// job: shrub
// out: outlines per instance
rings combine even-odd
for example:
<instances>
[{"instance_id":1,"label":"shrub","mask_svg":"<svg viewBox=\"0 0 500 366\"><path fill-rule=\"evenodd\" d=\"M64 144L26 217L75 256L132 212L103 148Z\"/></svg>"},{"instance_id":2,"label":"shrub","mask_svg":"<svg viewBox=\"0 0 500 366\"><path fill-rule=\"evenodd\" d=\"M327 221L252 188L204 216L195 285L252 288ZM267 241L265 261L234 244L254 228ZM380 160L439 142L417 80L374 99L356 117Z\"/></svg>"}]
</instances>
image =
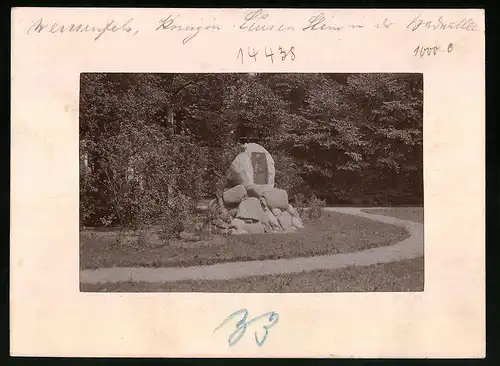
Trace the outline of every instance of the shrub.
<instances>
[{"instance_id":1,"label":"shrub","mask_svg":"<svg viewBox=\"0 0 500 366\"><path fill-rule=\"evenodd\" d=\"M301 217L304 213L304 210L306 207L307 206L306 197L303 193L297 193L297 194L293 196L291 201Z\"/></svg>"},{"instance_id":2,"label":"shrub","mask_svg":"<svg viewBox=\"0 0 500 366\"><path fill-rule=\"evenodd\" d=\"M194 201L188 197L180 193L170 198L168 205L165 208L160 219L159 238L167 242L178 237L180 233L184 230L190 219L195 208Z\"/></svg>"},{"instance_id":3,"label":"shrub","mask_svg":"<svg viewBox=\"0 0 500 366\"><path fill-rule=\"evenodd\" d=\"M216 229L215 222L219 217L217 210L207 210L200 213L196 216L196 225L195 230L197 235L202 239L209 239L215 233Z\"/></svg>"},{"instance_id":4,"label":"shrub","mask_svg":"<svg viewBox=\"0 0 500 366\"><path fill-rule=\"evenodd\" d=\"M324 208L326 204L325 200L321 200L317 198L317 197L313 195L308 199L307 203L308 209L309 207L308 214L309 218L314 219L320 218L323 214L324 212Z\"/></svg>"},{"instance_id":5,"label":"shrub","mask_svg":"<svg viewBox=\"0 0 500 366\"><path fill-rule=\"evenodd\" d=\"M91 148L94 156L98 157L91 171L81 171L80 177L81 215L82 223L92 219L99 225L109 226L116 223L125 228L130 228L136 231L160 224L167 236L175 236L181 231L182 221L192 210L193 203L203 195L204 185L203 177L205 173L208 159L206 149L197 145L189 136L170 136L160 127L138 122L134 124L125 124L119 131L92 144Z\"/></svg>"}]
</instances>

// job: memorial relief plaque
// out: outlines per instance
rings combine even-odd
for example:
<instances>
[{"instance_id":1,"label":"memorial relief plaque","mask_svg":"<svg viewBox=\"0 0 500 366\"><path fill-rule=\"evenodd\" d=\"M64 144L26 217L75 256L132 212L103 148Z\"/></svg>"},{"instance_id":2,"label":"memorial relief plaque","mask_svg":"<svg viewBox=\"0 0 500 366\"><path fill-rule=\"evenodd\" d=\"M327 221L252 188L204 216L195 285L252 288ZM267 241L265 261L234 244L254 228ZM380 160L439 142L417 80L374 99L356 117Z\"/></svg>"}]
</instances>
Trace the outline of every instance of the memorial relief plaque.
<instances>
[{"instance_id":1,"label":"memorial relief plaque","mask_svg":"<svg viewBox=\"0 0 500 366\"><path fill-rule=\"evenodd\" d=\"M267 174L268 176L268 169L267 164L266 157L265 153L257 152L251 152L251 160L254 171L254 184L268 184Z\"/></svg>"}]
</instances>

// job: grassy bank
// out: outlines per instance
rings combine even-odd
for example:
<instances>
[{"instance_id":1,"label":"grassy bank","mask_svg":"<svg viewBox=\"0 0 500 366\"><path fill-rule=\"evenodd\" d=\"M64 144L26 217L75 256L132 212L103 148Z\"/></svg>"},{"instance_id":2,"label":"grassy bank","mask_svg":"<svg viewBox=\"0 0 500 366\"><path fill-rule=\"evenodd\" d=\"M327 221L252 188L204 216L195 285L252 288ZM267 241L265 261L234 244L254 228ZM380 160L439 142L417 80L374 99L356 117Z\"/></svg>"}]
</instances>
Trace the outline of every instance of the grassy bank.
<instances>
[{"instance_id":1,"label":"grassy bank","mask_svg":"<svg viewBox=\"0 0 500 366\"><path fill-rule=\"evenodd\" d=\"M314 221L304 220L307 227L294 233L254 234L225 237L217 236L207 240L195 242L175 240L167 244L151 233L141 244L137 235L129 232L111 231L85 230L80 233L80 269L115 267L171 267L205 265L223 262L288 258L351 252L393 244L408 237L406 230L402 228L359 217L337 213L327 212L321 219ZM121 234L122 240L116 240Z\"/></svg>"}]
</instances>

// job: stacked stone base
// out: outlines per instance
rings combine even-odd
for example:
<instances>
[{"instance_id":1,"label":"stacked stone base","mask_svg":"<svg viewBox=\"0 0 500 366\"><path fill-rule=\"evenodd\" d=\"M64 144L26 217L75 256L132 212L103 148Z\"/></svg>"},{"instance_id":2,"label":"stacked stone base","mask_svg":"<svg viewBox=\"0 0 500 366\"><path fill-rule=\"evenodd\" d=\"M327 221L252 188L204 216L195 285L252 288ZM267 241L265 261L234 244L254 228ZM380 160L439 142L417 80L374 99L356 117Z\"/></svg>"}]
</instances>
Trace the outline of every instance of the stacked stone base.
<instances>
[{"instance_id":1,"label":"stacked stone base","mask_svg":"<svg viewBox=\"0 0 500 366\"><path fill-rule=\"evenodd\" d=\"M303 223L297 210L288 203L288 193L284 190L265 185L261 185L251 184L246 187L242 185L238 185L225 191L221 199L212 201L208 208L219 211L219 218L216 223L219 228L225 230L227 233L235 235L244 234L254 234L278 232L291 232L304 227Z\"/></svg>"}]
</instances>

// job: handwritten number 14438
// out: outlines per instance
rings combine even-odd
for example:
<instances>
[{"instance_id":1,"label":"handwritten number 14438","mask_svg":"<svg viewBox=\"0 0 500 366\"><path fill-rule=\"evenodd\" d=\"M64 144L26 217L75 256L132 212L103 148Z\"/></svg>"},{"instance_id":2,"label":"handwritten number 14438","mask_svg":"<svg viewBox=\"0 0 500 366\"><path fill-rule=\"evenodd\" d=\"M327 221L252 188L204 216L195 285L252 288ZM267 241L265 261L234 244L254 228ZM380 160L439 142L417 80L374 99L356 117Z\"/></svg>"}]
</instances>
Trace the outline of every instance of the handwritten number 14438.
<instances>
[{"instance_id":1,"label":"handwritten number 14438","mask_svg":"<svg viewBox=\"0 0 500 366\"><path fill-rule=\"evenodd\" d=\"M287 58L294 62L295 58L295 50L293 46L285 50L283 47L278 47L276 52L273 52L273 49L270 47L265 47L263 54L259 54L261 50L253 48L248 47L245 53L241 47L238 51L237 59L241 60L242 65L245 58L252 60L255 62L257 61L257 57L264 57L270 59L271 63L273 63L277 60L285 61Z\"/></svg>"}]
</instances>

